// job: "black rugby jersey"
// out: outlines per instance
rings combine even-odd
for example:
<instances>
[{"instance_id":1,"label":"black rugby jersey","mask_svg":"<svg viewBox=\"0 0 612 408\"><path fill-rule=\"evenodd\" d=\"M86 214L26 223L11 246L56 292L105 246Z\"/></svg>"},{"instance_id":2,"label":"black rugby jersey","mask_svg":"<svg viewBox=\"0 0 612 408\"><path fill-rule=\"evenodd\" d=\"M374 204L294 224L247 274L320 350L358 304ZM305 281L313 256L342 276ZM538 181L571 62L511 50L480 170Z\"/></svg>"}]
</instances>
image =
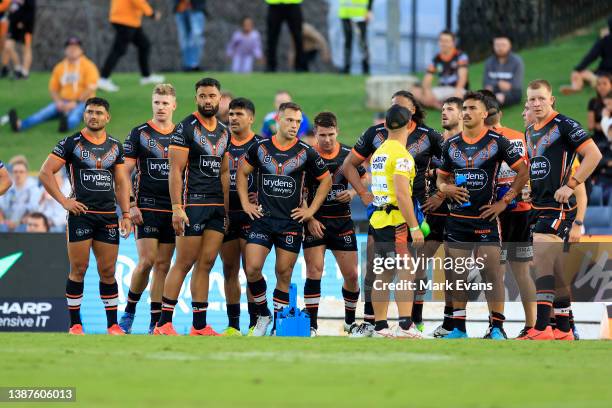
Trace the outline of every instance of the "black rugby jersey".
<instances>
[{"instance_id":1,"label":"black rugby jersey","mask_svg":"<svg viewBox=\"0 0 612 408\"><path fill-rule=\"evenodd\" d=\"M312 178L319 180L326 176L329 172L325 163L314 148L296 139L292 144L282 147L276 143L276 136L262 140L250 147L245 159L258 173L258 200L265 216L283 219L291 219L291 211L302 205L306 174Z\"/></svg>"},{"instance_id":2,"label":"black rugby jersey","mask_svg":"<svg viewBox=\"0 0 612 408\"><path fill-rule=\"evenodd\" d=\"M504 161L513 169L524 162L519 150L515 148L508 139L493 131L485 128L477 139L468 142L469 139L463 137L463 133L453 136L444 143L443 150L442 164L438 171L447 175L452 174L455 178L459 175L465 176L468 190L470 195L469 199L470 205L464 207L454 201L450 209L450 216L473 218L480 218L482 206L493 203L496 197L496 178L501 165Z\"/></svg>"},{"instance_id":3,"label":"black rugby jersey","mask_svg":"<svg viewBox=\"0 0 612 408\"><path fill-rule=\"evenodd\" d=\"M132 129L124 144L125 157L136 161L136 174L132 184L137 206L143 210L158 210L171 211L171 204L168 181L169 171L168 151L173 129L165 132L157 128L150 121Z\"/></svg>"},{"instance_id":4,"label":"black rugby jersey","mask_svg":"<svg viewBox=\"0 0 612 408\"><path fill-rule=\"evenodd\" d=\"M461 50L455 49L450 58L446 58L438 54L434 57L427 69L427 72L438 76L438 86L448 86L455 87L459 79L458 72L459 68L468 66L469 62L468 56L463 52ZM465 85L465 89L469 89L469 82Z\"/></svg>"},{"instance_id":5,"label":"black rugby jersey","mask_svg":"<svg viewBox=\"0 0 612 408\"><path fill-rule=\"evenodd\" d=\"M555 192L569 180L572 164L578 151L591 140L590 135L581 127L579 123L554 111L541 127L531 126L526 129L527 150L529 158L532 201L532 207L537 210L567 211L573 209L576 205L575 195L570 196L569 204L562 205L554 199Z\"/></svg>"},{"instance_id":6,"label":"black rugby jersey","mask_svg":"<svg viewBox=\"0 0 612 408\"><path fill-rule=\"evenodd\" d=\"M222 161L229 144L229 132L226 126L215 119L216 125L211 129L205 128L202 118L198 112L194 112L177 125L171 140L170 148L182 149L189 152L188 163L184 173L183 188L183 205L224 205L223 191L220 177Z\"/></svg>"},{"instance_id":7,"label":"black rugby jersey","mask_svg":"<svg viewBox=\"0 0 612 408\"><path fill-rule=\"evenodd\" d=\"M230 178L229 201L229 211L243 211L236 187L236 175L239 165L252 145L264 139L255 133L245 140L239 143L237 141L234 137L230 137L230 144L228 149ZM255 172L248 175L248 192L257 192L256 174Z\"/></svg>"},{"instance_id":8,"label":"black rugby jersey","mask_svg":"<svg viewBox=\"0 0 612 408\"><path fill-rule=\"evenodd\" d=\"M74 198L88 207L88 212L116 213L116 202L114 176L115 165L124 164L124 155L122 143L106 134L103 143L94 143L92 138L87 133L87 129L81 131L60 141L52 151L52 155L65 163L72 188L71 198Z\"/></svg>"},{"instance_id":9,"label":"black rugby jersey","mask_svg":"<svg viewBox=\"0 0 612 408\"><path fill-rule=\"evenodd\" d=\"M336 196L343 191L349 189L348 184L348 180L346 179L342 170L342 164L347 156L351 152L350 147L337 142L334 151L328 155L316 149L326 165L332 177L332 186L324 202L316 214L316 216L326 217L345 216L350 216L351 212L350 203L341 203L336 200ZM319 182L315 179L308 178L308 204L310 205L315 197ZM363 166L359 166L357 170L360 176L364 176L367 171Z\"/></svg>"}]
</instances>

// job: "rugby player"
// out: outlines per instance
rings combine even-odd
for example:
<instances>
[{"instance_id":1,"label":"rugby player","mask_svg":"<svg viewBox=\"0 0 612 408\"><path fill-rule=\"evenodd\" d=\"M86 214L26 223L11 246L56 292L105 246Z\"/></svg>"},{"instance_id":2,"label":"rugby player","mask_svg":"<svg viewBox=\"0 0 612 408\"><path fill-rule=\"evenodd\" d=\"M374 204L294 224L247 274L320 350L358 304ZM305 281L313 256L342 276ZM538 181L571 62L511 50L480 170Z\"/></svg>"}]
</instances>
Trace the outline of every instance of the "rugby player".
<instances>
[{"instance_id":1,"label":"rugby player","mask_svg":"<svg viewBox=\"0 0 612 408\"><path fill-rule=\"evenodd\" d=\"M236 187L236 176L239 165L252 145L262 140L261 136L255 134L252 129L255 112L255 105L247 98L236 98L229 103L229 125L231 133L230 144L228 148L230 180L229 203L229 225L224 240L220 255L223 262L224 286L228 319L228 326L222 334L226 336L241 336L239 321L240 317L240 307L241 287L239 279L240 261L246 270L246 263L244 258L246 242L250 229L251 221L242 209ZM249 323L249 329L252 330L255 326L258 314L256 304L247 288ZM257 203L257 187L254 175L249 175L248 186L249 198L252 203Z\"/></svg>"},{"instance_id":2,"label":"rugby player","mask_svg":"<svg viewBox=\"0 0 612 408\"><path fill-rule=\"evenodd\" d=\"M130 201L130 216L135 228L135 235L139 261L132 273L126 308L119 322L120 327L126 332L130 334L136 311L137 304L148 283L150 271L154 271L150 289L150 317L149 334L153 333L154 328L161 315L161 304L164 282L169 269L172 256L174 251L175 235L172 225L172 214L168 184L169 165L168 160L168 151L172 134L174 130L173 113L176 109L176 91L171 84L159 84L153 89L152 100L153 118L145 123L133 128L124 144L127 170L130 174L136 169L133 185L133 195Z\"/></svg>"},{"instance_id":3,"label":"rugby player","mask_svg":"<svg viewBox=\"0 0 612 408\"><path fill-rule=\"evenodd\" d=\"M440 167L442 161L433 156L432 160L433 166L429 171L430 173L428 178L427 189L428 198L424 204L423 209L429 222L434 215L437 219L442 218L443 226L437 232L443 243L445 240L445 228L446 218L449 214L449 210L446 199L446 196L439 191L436 186L436 168ZM443 102L441 113L441 123L444 130L442 136L445 141L463 130L462 117L462 109L463 99L456 97L450 97ZM435 338L444 337L454 329L453 318L452 293L448 289L444 289L445 301L443 321L431 334ZM445 281L449 282L452 281L452 271L445 267L444 272ZM432 247L432 254L436 253ZM446 254L446 244L444 249Z\"/></svg>"},{"instance_id":4,"label":"rugby player","mask_svg":"<svg viewBox=\"0 0 612 408\"><path fill-rule=\"evenodd\" d=\"M537 309L535 326L519 339L530 340L575 340L569 322L570 300L566 282L561 274L563 267L563 242L569 240L569 235L576 221L576 202L575 191L592 173L601 159L601 153L587 132L583 130L579 123L555 111L553 105L555 100L549 81L539 79L531 82L527 89L527 99L530 110L537 122L527 128L526 134L528 153L531 165L530 175L535 224L533 237L534 247L534 262L536 270L536 293ZM577 153L582 156L581 164L572 176L570 169ZM556 327L554 331L550 326L551 309L554 309ZM580 219L577 226L581 226Z\"/></svg>"},{"instance_id":5,"label":"rugby player","mask_svg":"<svg viewBox=\"0 0 612 408\"><path fill-rule=\"evenodd\" d=\"M0 161L0 196L4 194L12 185L12 181L10 175L2 161Z\"/></svg>"},{"instance_id":6,"label":"rugby player","mask_svg":"<svg viewBox=\"0 0 612 408\"><path fill-rule=\"evenodd\" d=\"M169 155L170 170L169 179L169 189L173 212L172 222L176 235L176 259L165 280L162 302L162 314L153 334L160 335L177 335L172 323L172 317L185 277L195 264L192 274L190 287L192 299L193 323L189 335L214 336L220 335L207 325L206 314L208 305L209 273L221 248L226 227L226 215L229 197L229 160L226 154L229 143L229 133L227 127L215 118L219 106L221 85L215 78L204 78L195 84L197 110L177 125L170 142Z\"/></svg>"},{"instance_id":7,"label":"rugby player","mask_svg":"<svg viewBox=\"0 0 612 408\"><path fill-rule=\"evenodd\" d=\"M488 301L492 328L490 332L490 339L505 340L503 328L504 316L504 295L503 276L500 271L500 240L497 217L502 213L526 183L528 176L527 166L519 151L504 137L486 127L484 122L488 114L485 96L481 93L470 93L465 96L463 104L463 131L447 140L444 144L442 166L437 170L438 174L437 186L440 191L454 201L446 224L447 244L447 255L457 261L460 257L464 261L471 257L473 251L479 257L485 259L483 273L492 288L491 300ZM454 330L443 338L451 339L467 338L465 323L466 315L467 291L455 286L453 296L453 310ZM515 180L506 194L500 200L495 201L495 178L503 160L517 173ZM467 277L454 270L454 284L458 285L467 282ZM462 175L466 180L465 186L457 186L453 180Z\"/></svg>"},{"instance_id":8,"label":"rugby player","mask_svg":"<svg viewBox=\"0 0 612 408\"><path fill-rule=\"evenodd\" d=\"M426 175L432 163L432 157L440 157L442 140L441 135L424 124L425 112L415 98L410 92L400 90L393 95L391 101L392 105L399 105L408 109L411 113L412 117L407 126L409 131L408 139L406 147L413 157L417 166L414 184L414 195L421 204L426 203ZM346 178L353 187L366 206L372 202L373 196L363 185L357 168L387 139L387 131L384 125L374 125L364 132L344 161L342 170ZM354 337L366 337L371 336L374 325L374 312L369 297L370 285L372 278L368 272L371 268L367 267L364 282L364 323L353 330L350 335ZM444 235L444 218L433 215L428 219L432 233L427 237L428 243L422 250L426 256L435 252ZM419 289L412 314L419 330L423 330L422 315L424 292ZM369 230L367 247L368 249L367 262L371 262L372 256L371 248L374 243ZM425 281L424 271L419 271L419 281Z\"/></svg>"},{"instance_id":9,"label":"rugby player","mask_svg":"<svg viewBox=\"0 0 612 408\"><path fill-rule=\"evenodd\" d=\"M359 296L357 244L354 225L351 216L350 203L356 192L348 187L348 183L342 172L341 165L350 151L349 147L337 141L338 127L336 116L330 112L321 112L314 118L314 131L316 139L316 149L330 171L332 179L332 188L321 207L307 224L303 246L306 266L306 279L304 287L304 298L306 309L310 316L312 336L316 336L318 327L318 310L321 293L321 279L323 275L326 248L332 251L344 280L342 291L345 308L344 331L351 332L351 326L355 326L355 311ZM312 203L319 183L315 181L308 188L308 204ZM363 177L366 173L366 169L360 165L358 173Z\"/></svg>"},{"instance_id":10,"label":"rugby player","mask_svg":"<svg viewBox=\"0 0 612 408\"><path fill-rule=\"evenodd\" d=\"M117 323L118 287L115 277L115 267L117 259L120 233L125 239L129 236L132 226L129 215L130 179L124 164L123 144L106 133L106 126L111 119L109 103L104 99L95 97L87 100L85 104L84 120L86 128L71 136L66 137L58 143L42 166L39 176L41 182L49 194L69 212L67 221L68 255L70 263L70 272L67 280L66 295L70 318L69 334L84 335L80 314L80 308L83 295L84 279L89 263L90 252L93 248L100 277L99 290L106 312L108 333L112 335L125 335ZM70 197L64 197L54 175L61 169L64 165L72 183L72 193ZM116 209L117 202L121 208L122 218L118 220Z\"/></svg>"},{"instance_id":11,"label":"rugby player","mask_svg":"<svg viewBox=\"0 0 612 408\"><path fill-rule=\"evenodd\" d=\"M533 258L533 248L530 228L531 220L531 210L529 184L525 184L516 198L512 207L505 210L499 217L501 232L502 250L501 254L502 274L505 270L505 265L508 264L518 285L525 315L525 326L519 335L520 337L535 324L535 285L529 270L529 266ZM502 112L500 105L492 91L484 90L480 92L487 96L488 115L485 121L485 125L508 139L519 152L524 161L528 164L527 149L524 133L505 127L501 125ZM501 197L514 181L517 173L504 162L501 166L497 175L497 198ZM489 336L489 331L484 337Z\"/></svg>"},{"instance_id":12,"label":"rugby player","mask_svg":"<svg viewBox=\"0 0 612 408\"><path fill-rule=\"evenodd\" d=\"M246 271L249 290L258 306L259 316L254 330L250 334L257 337L265 335L268 327L273 321L267 305L267 285L261 273L265 260L274 244L276 256L275 270L277 281L273 296L275 314L289 303L289 286L294 266L301 246L303 235L303 223L310 220L323 204L331 188L332 180L324 161L313 148L297 139L297 134L302 118L302 111L299 105L290 102L280 104L278 134L252 145L237 172L237 188L243 210L253 220L246 247ZM302 205L303 199L304 179L306 175L320 182L314 198L308 207ZM254 171L258 172L258 205L249 201L248 188L248 175Z\"/></svg>"},{"instance_id":13,"label":"rugby player","mask_svg":"<svg viewBox=\"0 0 612 408\"><path fill-rule=\"evenodd\" d=\"M375 242L375 258L384 259L390 256L409 256L409 242L422 246L424 238L416 217L412 197L413 183L416 173L414 160L406 148L410 130L408 126L411 121L411 112L406 108L399 105L394 105L386 112L385 125L388 137L372 155L372 192L374 196L373 202L375 209L369 220ZM405 267L397 266L378 273L373 286L372 301L375 314L375 325L372 337L422 338L422 334L411 319L413 290L395 290L395 299L398 309L399 325L390 330L387 320L389 301L389 289L386 285L393 281L393 277L397 272L397 284L406 284L414 279L414 272ZM415 256L414 252L410 250L410 255Z\"/></svg>"}]
</instances>

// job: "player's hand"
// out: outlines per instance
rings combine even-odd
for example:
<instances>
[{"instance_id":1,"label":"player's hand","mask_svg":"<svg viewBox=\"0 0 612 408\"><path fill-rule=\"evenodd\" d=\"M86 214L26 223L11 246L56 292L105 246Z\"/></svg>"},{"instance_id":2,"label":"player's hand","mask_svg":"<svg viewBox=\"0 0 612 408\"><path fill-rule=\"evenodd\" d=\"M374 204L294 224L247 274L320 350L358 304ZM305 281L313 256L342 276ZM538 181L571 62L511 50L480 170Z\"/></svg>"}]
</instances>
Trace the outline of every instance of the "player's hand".
<instances>
[{"instance_id":1,"label":"player's hand","mask_svg":"<svg viewBox=\"0 0 612 408\"><path fill-rule=\"evenodd\" d=\"M428 198L422 207L423 212L428 213L437 209L442 205L445 199L443 194L441 193L436 193Z\"/></svg>"},{"instance_id":2,"label":"player's hand","mask_svg":"<svg viewBox=\"0 0 612 408\"><path fill-rule=\"evenodd\" d=\"M185 225L189 226L189 220L183 208L181 207L173 209L172 221L172 225L174 229L177 236L183 236L185 231Z\"/></svg>"},{"instance_id":3,"label":"player's hand","mask_svg":"<svg viewBox=\"0 0 612 408\"><path fill-rule=\"evenodd\" d=\"M360 194L359 195L359 196L361 200L366 207L372 203L374 198L373 194L370 192L365 192Z\"/></svg>"},{"instance_id":4,"label":"player's hand","mask_svg":"<svg viewBox=\"0 0 612 408\"><path fill-rule=\"evenodd\" d=\"M318 239L322 239L324 237L324 233L325 227L320 221L314 218L313 218L309 221L308 222L307 227L309 231L314 237Z\"/></svg>"},{"instance_id":5,"label":"player's hand","mask_svg":"<svg viewBox=\"0 0 612 408\"><path fill-rule=\"evenodd\" d=\"M480 208L481 212L481 218L486 219L490 221L494 221L507 207L507 205L502 199L492 204L485 205Z\"/></svg>"},{"instance_id":6,"label":"player's hand","mask_svg":"<svg viewBox=\"0 0 612 408\"><path fill-rule=\"evenodd\" d=\"M63 206L63 208L73 215L77 215L77 216L85 213L88 209L88 207L74 199L75 198L71 198L67 199Z\"/></svg>"},{"instance_id":7,"label":"player's hand","mask_svg":"<svg viewBox=\"0 0 612 408\"><path fill-rule=\"evenodd\" d=\"M135 225L142 225L143 221L142 214L139 208L135 206L134 206L130 208L130 216L131 222Z\"/></svg>"},{"instance_id":8,"label":"player's hand","mask_svg":"<svg viewBox=\"0 0 612 408\"><path fill-rule=\"evenodd\" d=\"M260 218L263 216L263 210L261 205L259 205L249 202L247 206L242 208L248 216L253 220Z\"/></svg>"},{"instance_id":9,"label":"player's hand","mask_svg":"<svg viewBox=\"0 0 612 408\"><path fill-rule=\"evenodd\" d=\"M341 203L350 203L353 198L355 194L353 190L343 190L343 191L336 195L335 200Z\"/></svg>"},{"instance_id":10,"label":"player's hand","mask_svg":"<svg viewBox=\"0 0 612 408\"><path fill-rule=\"evenodd\" d=\"M301 223L306 222L313 218L314 214L312 210L308 208L299 207L292 210L291 215L292 219L297 221Z\"/></svg>"},{"instance_id":11,"label":"player's hand","mask_svg":"<svg viewBox=\"0 0 612 408\"><path fill-rule=\"evenodd\" d=\"M257 192L251 192L247 194L249 195L248 196L249 202L253 204L257 204L258 200L258 197Z\"/></svg>"},{"instance_id":12,"label":"player's hand","mask_svg":"<svg viewBox=\"0 0 612 408\"><path fill-rule=\"evenodd\" d=\"M460 204L469 201L469 191L464 187L459 187L453 184L447 184L442 186L443 188L439 190L446 195L446 197L450 198L454 201Z\"/></svg>"},{"instance_id":13,"label":"player's hand","mask_svg":"<svg viewBox=\"0 0 612 408\"><path fill-rule=\"evenodd\" d=\"M582 235L582 227L574 223L573 222L570 232L568 240L569 243L575 243L579 242Z\"/></svg>"},{"instance_id":14,"label":"player's hand","mask_svg":"<svg viewBox=\"0 0 612 408\"><path fill-rule=\"evenodd\" d=\"M574 194L574 190L567 186L568 185L563 185L555 192L554 197L557 202L562 203L567 203L569 202L569 198Z\"/></svg>"},{"instance_id":15,"label":"player's hand","mask_svg":"<svg viewBox=\"0 0 612 408\"><path fill-rule=\"evenodd\" d=\"M419 229L414 231L410 231L411 239L412 237L412 242L413 246L418 247L422 246L424 243L424 236L421 230Z\"/></svg>"},{"instance_id":16,"label":"player's hand","mask_svg":"<svg viewBox=\"0 0 612 408\"><path fill-rule=\"evenodd\" d=\"M125 217L120 220L119 225L119 230L120 234L124 239L129 237L129 236L132 231L132 222L130 218L131 217Z\"/></svg>"}]
</instances>

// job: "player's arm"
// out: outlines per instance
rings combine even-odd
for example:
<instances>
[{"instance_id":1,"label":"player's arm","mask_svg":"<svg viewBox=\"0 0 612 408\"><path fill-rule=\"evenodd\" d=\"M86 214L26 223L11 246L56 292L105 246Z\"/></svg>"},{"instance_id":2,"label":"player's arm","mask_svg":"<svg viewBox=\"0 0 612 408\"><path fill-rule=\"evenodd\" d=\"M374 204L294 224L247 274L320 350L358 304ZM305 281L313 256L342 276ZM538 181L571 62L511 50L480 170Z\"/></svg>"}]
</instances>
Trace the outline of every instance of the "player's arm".
<instances>
[{"instance_id":1,"label":"player's arm","mask_svg":"<svg viewBox=\"0 0 612 408\"><path fill-rule=\"evenodd\" d=\"M224 206L226 214L229 212L229 200L230 180L229 159L228 157L229 153L225 153L222 160L220 176L221 180L222 188L224 199Z\"/></svg>"},{"instance_id":2,"label":"player's arm","mask_svg":"<svg viewBox=\"0 0 612 408\"><path fill-rule=\"evenodd\" d=\"M393 177L399 209L407 224L413 241L416 245L424 241L424 236L420 230L418 222L415 215L409 178L405 175L395 173Z\"/></svg>"},{"instance_id":3,"label":"player's arm","mask_svg":"<svg viewBox=\"0 0 612 408\"><path fill-rule=\"evenodd\" d=\"M342 165L342 171L345 177L362 201L367 207L373 200L373 196L368 190L366 185L362 181L362 177L360 176L358 168L361 166L365 159L361 157L353 150L346 157Z\"/></svg>"},{"instance_id":4,"label":"player's arm","mask_svg":"<svg viewBox=\"0 0 612 408\"><path fill-rule=\"evenodd\" d=\"M39 180L47 192L65 209L74 215L84 214L89 209L84 204L79 202L72 198L66 198L61 191L54 175L65 165L64 159L52 154L44 162L39 173Z\"/></svg>"},{"instance_id":5,"label":"player's arm","mask_svg":"<svg viewBox=\"0 0 612 408\"><path fill-rule=\"evenodd\" d=\"M430 93L432 88L433 80L434 76L431 72L427 72L424 76L422 82L422 86L423 90L427 93Z\"/></svg>"},{"instance_id":6,"label":"player's arm","mask_svg":"<svg viewBox=\"0 0 612 408\"><path fill-rule=\"evenodd\" d=\"M491 221L495 220L507 207L516 197L521 192L529 177L528 167L524 160L521 159L512 165L511 167L517 174L509 190L502 198L502 199L492 204L486 205L479 209L484 211L481 214L481 218L490 220Z\"/></svg>"},{"instance_id":7,"label":"player's arm","mask_svg":"<svg viewBox=\"0 0 612 408\"><path fill-rule=\"evenodd\" d=\"M584 182L575 188L574 193L576 199L577 207L577 211L575 221L582 223L583 222L588 204L588 198ZM582 234L582 225L579 225L574 222L570 231L569 242L579 242Z\"/></svg>"},{"instance_id":8,"label":"player's arm","mask_svg":"<svg viewBox=\"0 0 612 408\"><path fill-rule=\"evenodd\" d=\"M12 181L8 172L5 167L1 167L3 168L0 168L0 196L4 194L11 186L12 185Z\"/></svg>"},{"instance_id":9,"label":"player's arm","mask_svg":"<svg viewBox=\"0 0 612 408\"><path fill-rule=\"evenodd\" d=\"M248 187L248 176L254 171L254 167L246 160L241 160L238 168L236 172L236 189L243 209L248 216L253 220L262 217L263 215L261 206L251 202L249 198Z\"/></svg>"},{"instance_id":10,"label":"player's arm","mask_svg":"<svg viewBox=\"0 0 612 408\"><path fill-rule=\"evenodd\" d=\"M458 79L455 87L458 92L463 92L463 90L465 90L468 79L468 70L467 66L460 66L457 71L458 77Z\"/></svg>"},{"instance_id":11,"label":"player's arm","mask_svg":"<svg viewBox=\"0 0 612 408\"><path fill-rule=\"evenodd\" d=\"M305 222L310 220L319 209L326 199L332 185L332 180L329 171L326 172L317 177L319 185L310 206L298 208L292 210L292 218L299 222Z\"/></svg>"},{"instance_id":12,"label":"player's arm","mask_svg":"<svg viewBox=\"0 0 612 408\"><path fill-rule=\"evenodd\" d=\"M169 190L171 201L173 214L172 219L173 227L177 235L180 236L184 234L184 226L189 224L189 220L184 209L184 204L182 201L183 175L188 162L189 149L185 147L177 146L171 144L169 151L169 163L170 167L169 178Z\"/></svg>"},{"instance_id":13,"label":"player's arm","mask_svg":"<svg viewBox=\"0 0 612 408\"><path fill-rule=\"evenodd\" d=\"M115 194L122 213L122 217L120 221L120 231L122 236L126 238L130 235L132 226L129 209L130 203L130 179L128 171L124 163L117 163L113 169L115 181Z\"/></svg>"}]
</instances>

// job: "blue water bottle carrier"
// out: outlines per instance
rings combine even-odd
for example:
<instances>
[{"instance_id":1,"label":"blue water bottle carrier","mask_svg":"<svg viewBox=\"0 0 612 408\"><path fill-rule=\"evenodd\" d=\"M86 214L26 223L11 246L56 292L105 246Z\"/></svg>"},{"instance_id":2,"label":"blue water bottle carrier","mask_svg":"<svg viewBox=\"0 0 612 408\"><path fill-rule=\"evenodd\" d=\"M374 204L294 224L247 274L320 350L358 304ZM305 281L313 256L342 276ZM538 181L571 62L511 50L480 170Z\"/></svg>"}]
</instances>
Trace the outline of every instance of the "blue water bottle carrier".
<instances>
[{"instance_id":1,"label":"blue water bottle carrier","mask_svg":"<svg viewBox=\"0 0 612 408\"><path fill-rule=\"evenodd\" d=\"M285 307L279 312L277 313L276 326L276 337L310 337L310 318L308 314L300 310L297 306L297 286L292 283L289 289L289 305Z\"/></svg>"}]
</instances>

